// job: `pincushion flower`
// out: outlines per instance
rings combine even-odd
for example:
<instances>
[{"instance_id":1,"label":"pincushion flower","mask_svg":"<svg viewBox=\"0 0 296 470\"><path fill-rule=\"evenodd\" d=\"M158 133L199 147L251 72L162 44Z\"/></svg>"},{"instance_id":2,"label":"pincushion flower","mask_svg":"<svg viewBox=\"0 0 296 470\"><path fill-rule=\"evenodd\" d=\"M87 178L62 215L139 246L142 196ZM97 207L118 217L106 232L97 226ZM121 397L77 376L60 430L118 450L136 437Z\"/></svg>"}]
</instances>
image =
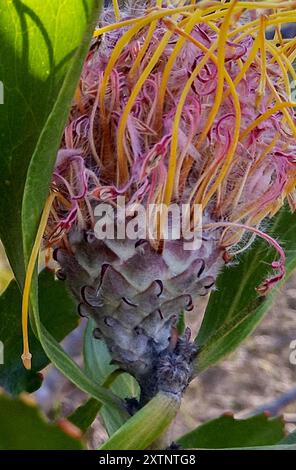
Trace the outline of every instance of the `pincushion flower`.
<instances>
[{"instance_id":1,"label":"pincushion flower","mask_svg":"<svg viewBox=\"0 0 296 470\"><path fill-rule=\"evenodd\" d=\"M126 2L121 8L116 1L102 13L86 60L58 155L52 182L52 194L47 208L48 220L42 243L58 263L57 278L65 280L77 301L80 315L93 317L97 324L94 335L105 340L114 362L137 378L145 400L162 388L179 394L189 381L194 350L189 344L190 330L179 338L176 327L180 313L193 308L214 286L219 270L237 254L249 247L256 236L262 236L279 253L272 265L274 273L258 287L258 292L265 295L284 274L285 251L261 227L262 221L275 215L287 198L293 211L296 203L295 117L290 82L296 78L292 64L296 54L296 39L286 40L281 37L280 24L296 21L295 2L191 2L157 1ZM124 196L127 208L138 202L147 209L152 204L189 206L192 213L195 205L202 205L203 229L200 247L187 251L181 240L163 239L163 211L153 220L156 238L98 240L95 234L95 207L101 203L109 203L113 209L119 196ZM275 26L274 40L266 40L266 29Z\"/></svg>"}]
</instances>

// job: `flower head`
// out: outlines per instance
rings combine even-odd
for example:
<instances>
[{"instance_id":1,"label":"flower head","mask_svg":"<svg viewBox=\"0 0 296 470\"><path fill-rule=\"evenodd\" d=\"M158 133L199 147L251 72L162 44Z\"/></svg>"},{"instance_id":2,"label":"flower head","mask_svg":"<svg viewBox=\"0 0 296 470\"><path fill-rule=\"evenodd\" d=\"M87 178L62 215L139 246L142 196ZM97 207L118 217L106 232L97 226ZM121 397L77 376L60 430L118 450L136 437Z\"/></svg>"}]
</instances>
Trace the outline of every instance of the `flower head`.
<instances>
[{"instance_id":1,"label":"flower head","mask_svg":"<svg viewBox=\"0 0 296 470\"><path fill-rule=\"evenodd\" d=\"M294 189L296 177L295 152L296 129L290 91L290 79L296 79L292 64L295 54L295 40L284 41L278 32L274 40L265 40L266 27L296 20L295 13L288 10L293 6L291 2L261 2L254 4L233 1L229 3L207 2L132 2L119 10L117 3L104 10L83 70L54 175L54 183L63 195L63 200L58 200L51 226L58 221L50 241L64 236L74 223L87 230L93 224L92 200L111 200L123 193L129 200L147 204L176 202L202 205L204 212L212 222L228 222L220 240L221 246L228 248L238 244L246 232L246 226L257 229L264 218L276 214L287 195L293 210L295 205ZM232 231L230 222L237 225Z\"/></svg>"},{"instance_id":2,"label":"flower head","mask_svg":"<svg viewBox=\"0 0 296 470\"><path fill-rule=\"evenodd\" d=\"M87 233L95 228L94 205L102 200L113 203L118 195L125 195L128 205L138 202L146 206L157 203L202 205L206 235L211 238L211 249L222 262L221 253L228 252L232 255L248 247L256 235L262 236L276 248L281 257L271 265L277 272L257 289L263 295L284 275L284 253L280 246L260 229L261 221L276 214L287 197L293 211L296 203L296 131L294 111L296 104L292 99L290 81L296 79L292 64L296 56L296 39L283 39L280 28L282 24L296 21L295 2L278 0L253 2L232 0L228 3L212 1L145 1L127 2L120 8L115 0L112 8L104 8L85 63L58 156L52 186L56 194L44 239L47 246L72 250L73 232ZM161 247L162 219L155 221ZM266 30L275 27L274 39L266 39ZM217 276L217 268L210 275Z\"/></svg>"}]
</instances>

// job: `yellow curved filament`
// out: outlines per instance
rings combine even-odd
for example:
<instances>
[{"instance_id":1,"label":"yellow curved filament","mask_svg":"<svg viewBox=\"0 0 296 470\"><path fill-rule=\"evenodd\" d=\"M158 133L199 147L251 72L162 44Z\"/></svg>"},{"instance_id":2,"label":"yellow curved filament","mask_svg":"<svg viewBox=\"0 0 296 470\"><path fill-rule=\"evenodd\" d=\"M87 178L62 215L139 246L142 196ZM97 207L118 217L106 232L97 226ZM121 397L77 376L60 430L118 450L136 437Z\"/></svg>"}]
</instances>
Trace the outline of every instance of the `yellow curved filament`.
<instances>
[{"instance_id":1,"label":"yellow curved filament","mask_svg":"<svg viewBox=\"0 0 296 470\"><path fill-rule=\"evenodd\" d=\"M166 47L173 33L173 32L169 30L164 35L157 47L149 62L146 67L141 74L137 82L134 86L122 114L118 130L117 141L118 174L118 184L121 185L127 181L128 177L128 171L127 164L125 156L124 147L124 137L129 115L137 97L139 93L145 82L158 62ZM175 15L172 17L175 18Z\"/></svg>"},{"instance_id":2,"label":"yellow curved filament","mask_svg":"<svg viewBox=\"0 0 296 470\"><path fill-rule=\"evenodd\" d=\"M238 0L231 0L229 8L222 24L220 30L218 41L218 49L217 56L218 60L217 71L217 86L215 99L212 108L210 112L206 123L197 143L197 148L200 146L206 137L214 121L220 107L223 95L223 91L225 74L225 69L224 65L225 61L225 48L227 40L227 34L232 14L235 6Z\"/></svg>"},{"instance_id":3,"label":"yellow curved filament","mask_svg":"<svg viewBox=\"0 0 296 470\"><path fill-rule=\"evenodd\" d=\"M153 37L153 35L157 26L157 21L153 21L149 27L148 33L144 43L136 58L136 59L129 72L129 79L133 79L135 75L136 71L139 67L141 63L141 62L145 55Z\"/></svg>"},{"instance_id":4,"label":"yellow curved filament","mask_svg":"<svg viewBox=\"0 0 296 470\"><path fill-rule=\"evenodd\" d=\"M234 98L234 105L236 117L235 122L235 126L230 146L228 151L225 157L225 160L221 170L215 181L211 187L208 192L201 201L202 205L205 207L208 203L211 198L215 193L220 185L223 181L231 165L234 155L239 139L240 128L241 120L241 113L240 104L237 95L235 100ZM196 198L195 203L199 202Z\"/></svg>"},{"instance_id":5,"label":"yellow curved filament","mask_svg":"<svg viewBox=\"0 0 296 470\"><path fill-rule=\"evenodd\" d=\"M240 138L240 140L244 140L251 131L260 124L266 120L271 116L278 111L282 110L285 108L292 107L296 107L296 103L294 102L283 102L276 105L272 108L268 110L257 118L255 121L253 121L251 125L241 133Z\"/></svg>"},{"instance_id":6,"label":"yellow curved filament","mask_svg":"<svg viewBox=\"0 0 296 470\"><path fill-rule=\"evenodd\" d=\"M172 137L170 157L169 162L167 179L164 194L163 203L167 205L170 204L173 192L175 172L177 163L178 136L179 126L181 119L183 108L188 94L196 77L200 71L209 59L210 55L217 48L215 43L208 51L208 52L198 64L195 68L190 77L186 83L183 91L178 103L174 120L172 132Z\"/></svg>"},{"instance_id":7,"label":"yellow curved filament","mask_svg":"<svg viewBox=\"0 0 296 470\"><path fill-rule=\"evenodd\" d=\"M289 77L287 71L288 70L294 80L296 80L296 74L294 70L292 65L286 56L281 53L279 53L274 45L272 45L268 40L265 45L272 56L270 63L274 63L276 61L278 64L280 68L283 75L282 78L284 83L287 96L291 95L290 94L290 84Z\"/></svg>"},{"instance_id":8,"label":"yellow curved filament","mask_svg":"<svg viewBox=\"0 0 296 470\"><path fill-rule=\"evenodd\" d=\"M150 17L144 19L140 21L124 34L118 41L114 48L104 73L100 93L100 110L103 115L105 114L105 97L108 84L110 76L115 65L123 49L141 28L150 23L152 17L148 16Z\"/></svg>"},{"instance_id":9,"label":"yellow curved filament","mask_svg":"<svg viewBox=\"0 0 296 470\"><path fill-rule=\"evenodd\" d=\"M296 127L292 117L291 116L286 108L283 108L283 114L288 123L291 130L294 136L295 139L296 137ZM278 93L271 80L267 76L267 83L274 97L276 102L279 104L283 102Z\"/></svg>"},{"instance_id":10,"label":"yellow curved filament","mask_svg":"<svg viewBox=\"0 0 296 470\"><path fill-rule=\"evenodd\" d=\"M121 15L120 14L120 9L118 4L118 0L112 0L114 13L115 13L115 17L117 21L119 20Z\"/></svg>"},{"instance_id":11,"label":"yellow curved filament","mask_svg":"<svg viewBox=\"0 0 296 470\"><path fill-rule=\"evenodd\" d=\"M296 57L296 49L289 57L289 58L291 62L292 63L293 63Z\"/></svg>"},{"instance_id":12,"label":"yellow curved filament","mask_svg":"<svg viewBox=\"0 0 296 470\"><path fill-rule=\"evenodd\" d=\"M202 9L204 1L197 4L185 5L180 7L172 8L160 8L152 9L142 16L125 20L112 24L107 25L98 29L94 32L93 37L98 37L108 32L125 27L133 25L146 20L146 24L150 23L152 19L160 19L165 17L188 12L193 11L197 8Z\"/></svg>"},{"instance_id":13,"label":"yellow curved filament","mask_svg":"<svg viewBox=\"0 0 296 470\"><path fill-rule=\"evenodd\" d=\"M140 51L139 52L134 63L131 68L128 75L131 80L134 76L141 63L150 44L157 26L157 21L154 21L150 24L149 29L147 35L143 44ZM160 8L162 4L162 0L157 0L156 2L156 6Z\"/></svg>"},{"instance_id":14,"label":"yellow curved filament","mask_svg":"<svg viewBox=\"0 0 296 470\"><path fill-rule=\"evenodd\" d=\"M296 38L292 39L288 39L286 43L283 47L281 52L282 52L283 55L287 55L288 56L294 51L296 44Z\"/></svg>"},{"instance_id":15,"label":"yellow curved filament","mask_svg":"<svg viewBox=\"0 0 296 470\"><path fill-rule=\"evenodd\" d=\"M259 47L259 38L257 37L253 44L247 59L241 69L239 73L235 78L233 81L233 85L237 86L243 78L245 74L254 60L258 51ZM229 89L224 92L223 99L225 99L229 96L230 90L231 89Z\"/></svg>"},{"instance_id":16,"label":"yellow curved filament","mask_svg":"<svg viewBox=\"0 0 296 470\"><path fill-rule=\"evenodd\" d=\"M162 74L162 78L159 90L158 98L157 113L160 117L162 114L166 92L166 88L169 78L170 74L174 65L176 59L182 48L187 41L187 37L181 36L178 40L175 46L173 51L170 56ZM189 34L194 26L198 20L200 16L200 11L197 11L190 19L187 24L184 31Z\"/></svg>"},{"instance_id":17,"label":"yellow curved filament","mask_svg":"<svg viewBox=\"0 0 296 470\"><path fill-rule=\"evenodd\" d=\"M260 17L248 23L240 26L229 32L229 37L235 36L234 42L238 42L242 40L245 36L256 33L260 28ZM295 22L296 12L290 11L288 15L286 11L285 11L270 15L266 20L266 27L270 26L274 26L278 24L288 23ZM236 37L240 32L241 34L240 36Z\"/></svg>"},{"instance_id":18,"label":"yellow curved filament","mask_svg":"<svg viewBox=\"0 0 296 470\"><path fill-rule=\"evenodd\" d=\"M229 7L230 3L224 3L203 1L198 3L194 3L177 8L165 9L159 9L160 14L159 18L172 15L176 13L184 13L189 12L197 8L203 10L203 20L207 21L207 16L212 14L211 19L220 18ZM248 9L272 9L290 7L296 6L296 2L258 2L254 3L250 2L238 2L235 8ZM111 31L133 25L144 19L155 11L155 9L150 11L146 15L121 21L114 24L107 25L94 31L93 37L97 37ZM286 11L279 11L276 15L279 19L278 23L289 22L294 22L293 17L291 20L291 14L295 16L292 10L288 15ZM254 20L247 25L242 26L233 31L232 35L236 35L237 33L246 29L246 26L250 26L258 23L258 20ZM284 22L280 17L285 14ZM268 21L267 25L274 24ZM206 6L210 4L213 6L208 7Z\"/></svg>"},{"instance_id":19,"label":"yellow curved filament","mask_svg":"<svg viewBox=\"0 0 296 470\"><path fill-rule=\"evenodd\" d=\"M169 164L169 169L163 201L165 204L169 204L172 196L174 181L174 174L176 166L178 139L178 130L181 118L182 111L186 98L197 75L208 59L211 59L215 65L218 65L218 60L213 53L217 46L217 42L213 44L209 50L201 43L184 31L176 27L175 28L175 32L185 37L203 51L205 55L201 62L195 68L185 86L179 101L173 126L172 137L171 152ZM233 82L225 69L225 78L230 88L235 105L236 115L236 127L233 154L237 144L240 125L240 107L238 97ZM191 193L194 194L196 189Z\"/></svg>"},{"instance_id":20,"label":"yellow curved filament","mask_svg":"<svg viewBox=\"0 0 296 470\"><path fill-rule=\"evenodd\" d=\"M144 70L133 88L127 103L121 117L117 138L117 147L118 169L118 182L119 186L123 184L127 181L128 175L127 163L125 158L124 149L124 136L129 115L137 97L143 85L157 63L160 57L164 51L170 38L172 34L170 31L166 32L158 46L149 63Z\"/></svg>"},{"instance_id":21,"label":"yellow curved filament","mask_svg":"<svg viewBox=\"0 0 296 470\"><path fill-rule=\"evenodd\" d=\"M258 167L261 163L266 157L274 148L278 141L280 137L280 135L281 134L277 133L276 134L269 144L268 144L263 152L260 156L260 157L254 164L251 169L250 174L251 175L256 171Z\"/></svg>"},{"instance_id":22,"label":"yellow curved filament","mask_svg":"<svg viewBox=\"0 0 296 470\"><path fill-rule=\"evenodd\" d=\"M259 86L257 92L256 102L256 106L258 107L265 93L266 81L267 72L266 61L265 33L266 27L266 17L262 15L260 18L260 26L258 38L259 38L260 48L260 59L261 69Z\"/></svg>"},{"instance_id":23,"label":"yellow curved filament","mask_svg":"<svg viewBox=\"0 0 296 470\"><path fill-rule=\"evenodd\" d=\"M190 5L171 9L162 9L154 11L143 17L137 18L137 21L133 21L134 26L124 34L118 41L112 52L103 77L101 89L100 108L103 115L105 112L105 96L110 76L111 73L121 53L124 48L137 33L139 31L143 28L149 24L154 21L159 20L167 16L172 16L181 13L185 10L192 9L195 5ZM98 36L106 32L117 28L118 27L122 27L123 23L119 23L114 25L108 25L107 28L102 28L95 32L94 36Z\"/></svg>"},{"instance_id":24,"label":"yellow curved filament","mask_svg":"<svg viewBox=\"0 0 296 470\"><path fill-rule=\"evenodd\" d=\"M38 256L43 236L51 209L54 200L56 196L55 193L51 193L46 202L40 222L35 240L30 257L26 273L25 283L23 292L22 307L22 321L23 343L23 353L21 357L23 362L24 367L29 370L31 367L31 360L32 356L29 349L28 326L29 301L30 297L30 290L35 266Z\"/></svg>"}]
</instances>

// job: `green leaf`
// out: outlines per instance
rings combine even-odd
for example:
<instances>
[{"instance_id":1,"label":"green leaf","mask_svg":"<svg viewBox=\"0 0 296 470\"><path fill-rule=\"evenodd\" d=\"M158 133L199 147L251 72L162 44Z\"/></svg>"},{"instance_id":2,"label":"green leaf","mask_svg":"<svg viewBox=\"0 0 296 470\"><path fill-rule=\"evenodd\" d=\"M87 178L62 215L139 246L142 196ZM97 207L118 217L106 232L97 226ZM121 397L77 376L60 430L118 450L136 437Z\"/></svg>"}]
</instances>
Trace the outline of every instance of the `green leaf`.
<instances>
[{"instance_id":1,"label":"green leaf","mask_svg":"<svg viewBox=\"0 0 296 470\"><path fill-rule=\"evenodd\" d=\"M0 217L0 235L18 283L22 285L24 278L24 271L21 216L23 195L28 168L33 154L35 162L29 176L29 181L37 177L38 189L33 183L26 190L26 201L24 215L31 227L26 236L29 240L25 250L29 251L49 184L50 175L62 129L78 78L91 33L89 25L98 14L99 0L0 0L0 39L1 45L0 68L0 78L4 87L4 104L0 106L0 146L1 150L0 169L0 192L1 196ZM87 26L89 30L83 41L82 39Z\"/></svg>"},{"instance_id":2,"label":"green leaf","mask_svg":"<svg viewBox=\"0 0 296 470\"><path fill-rule=\"evenodd\" d=\"M271 228L268 232L280 242L284 248L287 256L286 265L286 278L265 297L259 297L255 289L271 273L270 263L277 257L274 249L269 247L264 240L257 240L251 249L241 257L237 266L226 267L218 279L216 292L212 292L202 325L196 340L200 352L196 360L196 372L199 372L214 364L231 352L252 332L268 311L280 289L296 267L295 235L296 225L296 217L285 206L275 219Z\"/></svg>"},{"instance_id":3,"label":"green leaf","mask_svg":"<svg viewBox=\"0 0 296 470\"><path fill-rule=\"evenodd\" d=\"M84 403L75 410L67 419L80 429L84 434L93 422L98 414L102 406L101 402L98 401L92 398L90 398Z\"/></svg>"},{"instance_id":4,"label":"green leaf","mask_svg":"<svg viewBox=\"0 0 296 470\"><path fill-rule=\"evenodd\" d=\"M66 434L57 426L47 422L45 418L35 405L30 405L19 399L11 399L4 395L0 395L0 450L79 450L83 449L82 443Z\"/></svg>"},{"instance_id":5,"label":"green leaf","mask_svg":"<svg viewBox=\"0 0 296 470\"><path fill-rule=\"evenodd\" d=\"M94 399L90 398L75 410L67 419L77 426L81 431L86 432L93 422L98 414L102 407L102 403L101 403ZM109 375L102 385L109 389L119 375L123 375L121 371L117 369ZM106 407L112 416L113 412L123 424L129 416L128 415L124 418L120 413L116 412L109 407Z\"/></svg>"},{"instance_id":6,"label":"green leaf","mask_svg":"<svg viewBox=\"0 0 296 470\"><path fill-rule=\"evenodd\" d=\"M173 394L158 393L153 399L131 418L118 430L111 437L99 450L141 450L145 449L153 443L166 429L174 418L179 408L180 403Z\"/></svg>"},{"instance_id":7,"label":"green leaf","mask_svg":"<svg viewBox=\"0 0 296 470\"><path fill-rule=\"evenodd\" d=\"M179 438L177 442L184 448L216 449L227 448L238 448L254 446L260 446L276 444L284 435L284 421L280 418L269 418L263 415L257 415L247 419L239 420L235 419L231 416L225 415L205 423L197 428L193 431Z\"/></svg>"},{"instance_id":8,"label":"green leaf","mask_svg":"<svg viewBox=\"0 0 296 470\"><path fill-rule=\"evenodd\" d=\"M264 450L262 451L267 450L276 451L280 450L281 451L292 450L296 450L296 445L292 445L276 444L278 445L268 446L252 447L240 448L236 450Z\"/></svg>"},{"instance_id":9,"label":"green leaf","mask_svg":"<svg viewBox=\"0 0 296 470\"><path fill-rule=\"evenodd\" d=\"M122 401L113 394L90 379L61 347L51 334L47 331L41 323L38 316L38 312L35 305L33 308L34 316L36 323L38 335L43 348L47 355L56 367L75 385L83 391L101 402L117 409L122 413L124 418L126 415Z\"/></svg>"},{"instance_id":10,"label":"green leaf","mask_svg":"<svg viewBox=\"0 0 296 470\"><path fill-rule=\"evenodd\" d=\"M30 342L33 355L32 371L25 370L21 361L22 347L21 306L21 294L14 280L0 298L0 339L4 345L4 365L0 365L0 386L7 390L10 394L16 394L25 391L31 392L39 388L41 381L37 373L47 365L49 361L36 337L30 332ZM66 335L76 327L78 323L78 318L75 310L74 303L67 294L62 283L56 282L51 274L44 272L39 276L40 284L40 303L41 317L44 323L53 336L59 341L63 339Z\"/></svg>"},{"instance_id":11,"label":"green leaf","mask_svg":"<svg viewBox=\"0 0 296 470\"><path fill-rule=\"evenodd\" d=\"M111 357L104 342L100 340L95 339L92 334L96 324L90 319L86 329L84 345L84 354L85 368L88 375L99 382L102 385L106 380L117 368L116 366L110 364L111 360ZM139 397L139 387L135 379L128 374L121 374L114 382L110 388L114 393L124 399L128 397ZM100 412L109 435L111 435L125 423L126 419L113 408L113 409L105 405Z\"/></svg>"}]
</instances>

